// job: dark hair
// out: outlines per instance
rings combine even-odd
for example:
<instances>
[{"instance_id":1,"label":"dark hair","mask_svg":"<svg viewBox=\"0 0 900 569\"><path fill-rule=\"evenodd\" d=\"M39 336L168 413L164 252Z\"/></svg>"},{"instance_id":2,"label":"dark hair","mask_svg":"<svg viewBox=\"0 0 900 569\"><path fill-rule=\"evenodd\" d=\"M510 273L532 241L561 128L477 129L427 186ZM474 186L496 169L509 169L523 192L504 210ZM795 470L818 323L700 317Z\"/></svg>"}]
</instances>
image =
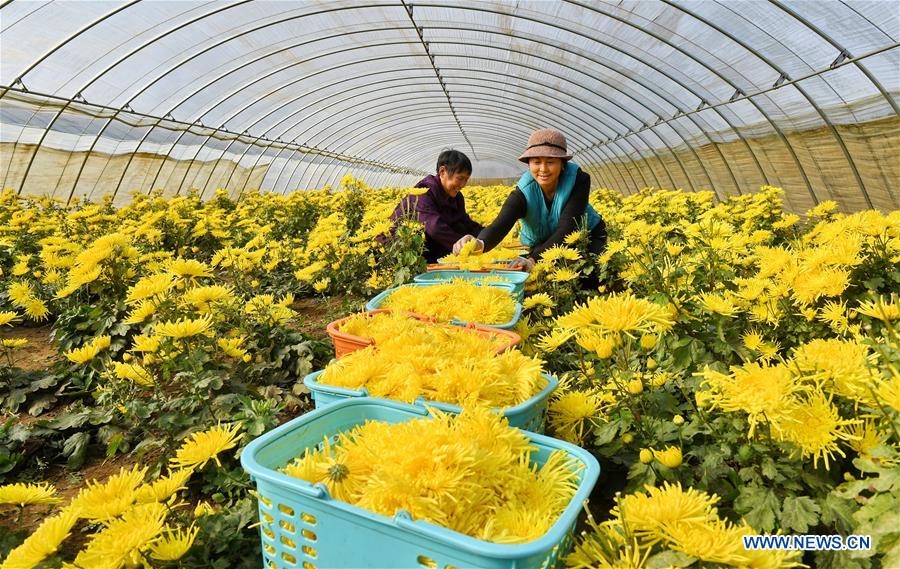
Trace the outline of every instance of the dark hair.
<instances>
[{"instance_id":1,"label":"dark hair","mask_svg":"<svg viewBox=\"0 0 900 569\"><path fill-rule=\"evenodd\" d=\"M437 161L437 165L435 173L439 175L440 166L444 166L448 175L454 175L460 172L472 173L472 165L470 160L466 155L459 151L450 149L442 151L439 156Z\"/></svg>"}]
</instances>

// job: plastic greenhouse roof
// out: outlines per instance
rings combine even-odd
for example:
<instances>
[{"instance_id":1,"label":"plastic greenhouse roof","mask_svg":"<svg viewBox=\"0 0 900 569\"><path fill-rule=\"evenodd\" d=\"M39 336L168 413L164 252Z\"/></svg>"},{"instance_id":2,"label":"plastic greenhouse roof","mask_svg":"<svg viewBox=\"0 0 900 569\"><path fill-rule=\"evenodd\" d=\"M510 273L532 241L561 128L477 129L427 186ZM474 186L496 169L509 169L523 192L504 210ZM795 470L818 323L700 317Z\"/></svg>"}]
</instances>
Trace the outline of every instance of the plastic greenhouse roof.
<instances>
[{"instance_id":1,"label":"plastic greenhouse roof","mask_svg":"<svg viewBox=\"0 0 900 569\"><path fill-rule=\"evenodd\" d=\"M233 162L232 170L263 168L258 186L280 192L335 183L349 171L374 184L409 184L433 169L436 155L444 147L459 148L473 158L476 178L512 178L522 170L516 159L532 129L553 125L566 133L576 160L595 175L595 184L630 192L644 186L716 189L720 196L742 193L761 183L786 186L799 205L837 198L850 207L897 208L897 124L891 121L892 144L878 152L868 148L884 137L853 138L852 126L898 119L900 86L900 3L887 1L617 1L613 2L285 1L15 1L0 6L0 142L12 145L2 160L4 185L61 196L109 190L83 163L130 153L166 155L172 160ZM68 159L56 183L34 177L48 149L83 152L85 157ZM177 190L197 186L207 193L233 176L190 177L187 171ZM157 173L144 175L143 190L178 182ZM794 133L817 131L815 143ZM115 190L120 188L131 166L125 166Z\"/></svg>"}]
</instances>

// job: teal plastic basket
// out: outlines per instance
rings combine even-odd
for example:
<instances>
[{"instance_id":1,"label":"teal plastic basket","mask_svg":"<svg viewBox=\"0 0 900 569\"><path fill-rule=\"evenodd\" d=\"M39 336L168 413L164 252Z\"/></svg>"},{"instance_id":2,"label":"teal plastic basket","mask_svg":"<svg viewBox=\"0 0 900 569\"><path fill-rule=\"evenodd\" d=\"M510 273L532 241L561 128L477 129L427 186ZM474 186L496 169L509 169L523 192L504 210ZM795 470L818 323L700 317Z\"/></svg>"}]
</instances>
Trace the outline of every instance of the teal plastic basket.
<instances>
[{"instance_id":1,"label":"teal plastic basket","mask_svg":"<svg viewBox=\"0 0 900 569\"><path fill-rule=\"evenodd\" d=\"M493 270L489 272L474 272L465 270L441 269L439 270L428 271L414 277L413 281L417 283L427 283L444 282L459 278L476 281L481 281L487 277L494 277L502 279L506 282L512 284L516 299L520 302L524 299L525 283L529 276L528 272L514 271Z\"/></svg>"},{"instance_id":2,"label":"teal plastic basket","mask_svg":"<svg viewBox=\"0 0 900 569\"><path fill-rule=\"evenodd\" d=\"M276 471L307 449L320 445L325 437L331 438L367 421L402 422L426 416L429 411L422 407L378 399L363 398L344 400L303 415L255 439L243 451L240 462L256 484L259 506L263 567L274 569L376 568L419 569L423 567L454 568L510 569L553 568L571 550L576 520L600 473L599 464L591 454L577 446L537 434L527 433L533 446L532 462L542 466L554 450L562 450L584 466L575 496L549 531L537 540L521 544L496 544L477 539L421 520L415 521L403 509L391 518L331 498L324 484L312 484Z\"/></svg>"},{"instance_id":3,"label":"teal plastic basket","mask_svg":"<svg viewBox=\"0 0 900 569\"><path fill-rule=\"evenodd\" d=\"M430 282L415 282L387 289L378 294L366 303L365 308L368 311L379 309L390 294L402 287L427 287L442 284L441 280ZM492 324L473 322L472 323L477 325L503 329L513 329L521 316L522 308L521 302L516 301L516 307L512 319L508 322L501 324ZM510 283L489 282L484 285L506 289L515 301L514 285ZM459 325L465 325L471 323L466 321L454 320L450 324Z\"/></svg>"},{"instance_id":4,"label":"teal plastic basket","mask_svg":"<svg viewBox=\"0 0 900 569\"><path fill-rule=\"evenodd\" d=\"M507 418L510 426L537 433L543 434L547 412L549 397L559 384L558 380L554 377L543 374L548 382L547 386L534 396L516 406L493 410ZM317 379L325 370L319 370L308 375L302 380L311 393L317 409L348 398L355 398L368 397L368 393L365 388L358 390L318 383ZM416 405L422 406L429 405L446 412L457 414L462 412L462 408L456 405L447 403L430 401L420 397L415 401Z\"/></svg>"}]
</instances>

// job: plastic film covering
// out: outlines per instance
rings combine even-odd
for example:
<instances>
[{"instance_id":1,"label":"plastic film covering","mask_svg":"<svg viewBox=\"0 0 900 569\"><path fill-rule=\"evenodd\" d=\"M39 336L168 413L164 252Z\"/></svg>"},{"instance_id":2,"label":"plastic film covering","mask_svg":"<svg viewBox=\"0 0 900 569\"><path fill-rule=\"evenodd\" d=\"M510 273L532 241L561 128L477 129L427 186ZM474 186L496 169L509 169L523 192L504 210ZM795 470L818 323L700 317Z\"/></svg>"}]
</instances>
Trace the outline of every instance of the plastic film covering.
<instances>
[{"instance_id":1,"label":"plastic film covering","mask_svg":"<svg viewBox=\"0 0 900 569\"><path fill-rule=\"evenodd\" d=\"M593 176L594 184L630 194L646 187L713 190L719 198L751 192L766 184L784 187L788 209L802 212L823 200L837 200L845 212L866 208L897 209L900 148L900 3L875 1L572 1L472 2L440 1L122 1L46 2L16 0L0 6L0 174L4 187L66 200L112 194L117 204L129 201L133 192L163 191L167 196L196 191L205 198L221 187L233 196L255 188L282 193L337 184L348 173L373 185L410 185L434 168L435 157L444 148L458 148L473 158L475 180L512 182L523 169L516 160L531 130L551 125L565 132L576 161Z\"/></svg>"}]
</instances>

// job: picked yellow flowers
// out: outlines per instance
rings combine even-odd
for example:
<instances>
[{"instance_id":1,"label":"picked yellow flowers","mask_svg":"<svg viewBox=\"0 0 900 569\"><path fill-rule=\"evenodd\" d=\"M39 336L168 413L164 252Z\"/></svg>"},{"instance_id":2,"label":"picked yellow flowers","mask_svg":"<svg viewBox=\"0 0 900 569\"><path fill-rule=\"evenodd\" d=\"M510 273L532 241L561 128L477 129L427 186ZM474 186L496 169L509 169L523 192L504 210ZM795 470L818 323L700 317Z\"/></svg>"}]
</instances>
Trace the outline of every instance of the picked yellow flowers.
<instances>
[{"instance_id":1,"label":"picked yellow flowers","mask_svg":"<svg viewBox=\"0 0 900 569\"><path fill-rule=\"evenodd\" d=\"M532 446L524 432L509 427L505 420L484 408L465 410L459 417L432 410L432 417L394 424L370 422L340 434L335 444L326 439L320 449L310 449L284 467L283 472L311 483L323 483L333 497L383 515L392 516L400 509L406 509L412 516L476 538L498 543L522 543L539 538L547 532L575 495L582 466L562 451L554 451L541 467L530 465Z\"/></svg>"},{"instance_id":2,"label":"picked yellow flowers","mask_svg":"<svg viewBox=\"0 0 900 569\"><path fill-rule=\"evenodd\" d=\"M514 317L516 310L516 302L507 289L460 279L424 287L404 286L392 292L383 302L382 307L398 309L436 317L439 321L448 322L455 320L490 325L499 325L507 323Z\"/></svg>"}]
</instances>

